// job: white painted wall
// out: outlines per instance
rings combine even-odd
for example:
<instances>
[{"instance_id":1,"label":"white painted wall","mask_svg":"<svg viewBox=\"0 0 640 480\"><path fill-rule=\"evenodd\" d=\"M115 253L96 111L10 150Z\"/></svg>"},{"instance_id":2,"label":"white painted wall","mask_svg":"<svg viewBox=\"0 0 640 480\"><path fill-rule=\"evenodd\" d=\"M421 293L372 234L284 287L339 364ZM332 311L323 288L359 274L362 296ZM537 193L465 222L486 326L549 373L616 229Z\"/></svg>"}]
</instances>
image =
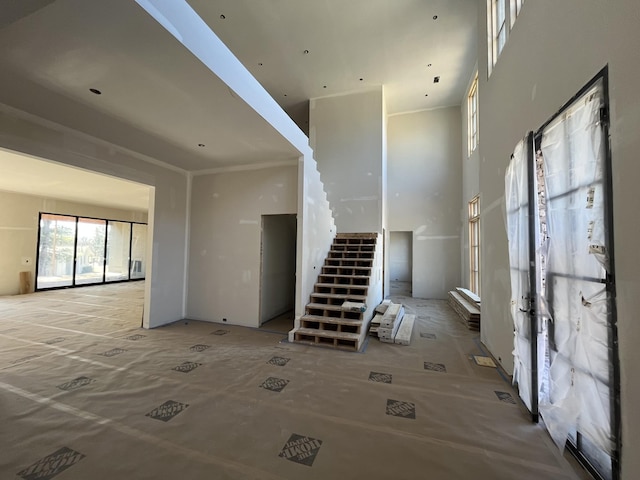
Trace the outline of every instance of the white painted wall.
<instances>
[{"instance_id":1,"label":"white painted wall","mask_svg":"<svg viewBox=\"0 0 640 480\"><path fill-rule=\"evenodd\" d=\"M147 275L143 326L150 328L172 322L183 318L183 306L185 255L186 214L187 204L187 172L165 165L148 158L78 132L0 104L0 146L11 150L152 186L155 193L150 195L149 222L150 239L147 259L151 258L151 265L147 264Z\"/></svg>"},{"instance_id":2,"label":"white painted wall","mask_svg":"<svg viewBox=\"0 0 640 480\"><path fill-rule=\"evenodd\" d=\"M394 231L412 231L414 235L413 242L413 267L412 276L414 297L444 299L449 291L460 284L461 221L460 216L462 194L461 189L461 120L459 106L442 109L390 116L388 123L388 200L389 230Z\"/></svg>"},{"instance_id":3,"label":"white painted wall","mask_svg":"<svg viewBox=\"0 0 640 480\"><path fill-rule=\"evenodd\" d=\"M389 274L391 281L396 281L411 282L412 266L412 250L413 232L390 232L389 251Z\"/></svg>"},{"instance_id":4,"label":"white painted wall","mask_svg":"<svg viewBox=\"0 0 640 480\"><path fill-rule=\"evenodd\" d=\"M637 244L640 237L640 223L637 219L637 195L640 164L637 157L640 150L640 103L638 91L640 72L640 3L636 0L601 1L597 0L537 0L526 2L491 76L487 81L486 16L484 2L480 2L479 55L480 77L480 189L483 203L481 220L483 307L482 340L508 371L512 370L513 327L509 314L510 297L507 244L503 215L504 173L514 146L528 130L535 130L550 117L604 66L609 64L611 107L611 141L613 161L614 223L620 361L621 365L622 445L622 479L640 478L640 456L634 454L640 447L640 412L636 406L640 397L640 376L636 374L640 359L640 325L637 320L640 304L640 257Z\"/></svg>"},{"instance_id":5,"label":"white painted wall","mask_svg":"<svg viewBox=\"0 0 640 480\"><path fill-rule=\"evenodd\" d=\"M309 300L318 276L336 233L336 228L330 207L316 163L309 147L298 161L298 194L297 198L298 224L297 232L298 238L297 251L295 325L293 330L289 333L289 342L294 340L294 330L300 327L299 319L305 312L305 307Z\"/></svg>"},{"instance_id":6,"label":"white painted wall","mask_svg":"<svg viewBox=\"0 0 640 480\"><path fill-rule=\"evenodd\" d=\"M314 99L310 100L310 144L313 149L337 227L339 233L368 232L382 232L383 218L382 202L383 198L384 128L383 92L381 87L370 91L339 96Z\"/></svg>"},{"instance_id":7,"label":"white painted wall","mask_svg":"<svg viewBox=\"0 0 640 480\"><path fill-rule=\"evenodd\" d=\"M32 290L35 285L35 274L38 238L38 224L40 212L65 214L125 221L147 222L147 214L139 211L129 211L79 203L12 192L0 191L0 295L14 295L19 293L19 272L26 271L31 272ZM31 259L30 265L23 265L22 261L25 257Z\"/></svg>"},{"instance_id":8,"label":"white painted wall","mask_svg":"<svg viewBox=\"0 0 640 480\"><path fill-rule=\"evenodd\" d=\"M295 297L296 249L297 238L296 231L296 215L262 215L262 222L261 260L260 307L260 323L263 323L279 315L294 309Z\"/></svg>"},{"instance_id":9,"label":"white painted wall","mask_svg":"<svg viewBox=\"0 0 640 480\"><path fill-rule=\"evenodd\" d=\"M222 322L225 317L230 324L258 327L259 321L261 256L260 251L262 215L285 214L297 214L298 173L296 165L246 171L194 176L192 185L190 247L187 313L188 318L205 321Z\"/></svg>"}]
</instances>

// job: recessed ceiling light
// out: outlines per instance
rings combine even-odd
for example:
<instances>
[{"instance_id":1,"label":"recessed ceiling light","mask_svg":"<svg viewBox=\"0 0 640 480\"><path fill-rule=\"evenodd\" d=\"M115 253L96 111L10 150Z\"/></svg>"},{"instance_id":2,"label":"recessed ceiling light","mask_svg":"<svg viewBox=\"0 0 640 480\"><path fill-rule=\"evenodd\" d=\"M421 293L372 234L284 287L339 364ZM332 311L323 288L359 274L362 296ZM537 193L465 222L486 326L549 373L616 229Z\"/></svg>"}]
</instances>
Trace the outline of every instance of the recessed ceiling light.
<instances>
[{"instance_id":1,"label":"recessed ceiling light","mask_svg":"<svg viewBox=\"0 0 640 480\"><path fill-rule=\"evenodd\" d=\"M226 19L226 16L223 14L221 14L220 17L220 19L224 19L222 20Z\"/></svg>"},{"instance_id":2,"label":"recessed ceiling light","mask_svg":"<svg viewBox=\"0 0 640 480\"><path fill-rule=\"evenodd\" d=\"M89 91L97 95L101 95L103 93L99 90L94 88L90 88Z\"/></svg>"},{"instance_id":3,"label":"recessed ceiling light","mask_svg":"<svg viewBox=\"0 0 640 480\"><path fill-rule=\"evenodd\" d=\"M201 143L200 144L199 142L198 147L205 147L205 144Z\"/></svg>"},{"instance_id":4,"label":"recessed ceiling light","mask_svg":"<svg viewBox=\"0 0 640 480\"><path fill-rule=\"evenodd\" d=\"M305 53L305 55L310 53L311 52L307 49L306 48L303 52L304 55Z\"/></svg>"},{"instance_id":5,"label":"recessed ceiling light","mask_svg":"<svg viewBox=\"0 0 640 480\"><path fill-rule=\"evenodd\" d=\"M434 15L433 18L433 20L437 20L438 19L438 15Z\"/></svg>"},{"instance_id":6,"label":"recessed ceiling light","mask_svg":"<svg viewBox=\"0 0 640 480\"><path fill-rule=\"evenodd\" d=\"M433 82L435 83L439 83L440 81L440 76L435 76Z\"/></svg>"}]
</instances>

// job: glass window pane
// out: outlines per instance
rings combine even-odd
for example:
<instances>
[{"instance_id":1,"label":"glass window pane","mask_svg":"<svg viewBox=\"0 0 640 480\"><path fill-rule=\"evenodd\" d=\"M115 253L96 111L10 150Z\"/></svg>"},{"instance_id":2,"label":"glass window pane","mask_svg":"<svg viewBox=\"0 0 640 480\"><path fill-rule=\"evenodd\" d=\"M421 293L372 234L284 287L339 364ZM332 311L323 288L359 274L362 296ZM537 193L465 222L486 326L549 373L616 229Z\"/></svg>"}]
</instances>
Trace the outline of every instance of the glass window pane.
<instances>
[{"instance_id":1,"label":"glass window pane","mask_svg":"<svg viewBox=\"0 0 640 480\"><path fill-rule=\"evenodd\" d=\"M76 285L99 283L103 282L104 268L104 258L106 225L106 221L102 220L83 218L79 218L78 222L78 226L76 258L76 276L75 281Z\"/></svg>"},{"instance_id":2,"label":"glass window pane","mask_svg":"<svg viewBox=\"0 0 640 480\"><path fill-rule=\"evenodd\" d=\"M130 270L131 272L130 279L141 279L145 278L146 262L146 258L147 228L147 224L133 224L131 247L131 259Z\"/></svg>"},{"instance_id":3,"label":"glass window pane","mask_svg":"<svg viewBox=\"0 0 640 480\"><path fill-rule=\"evenodd\" d=\"M105 279L107 282L125 280L129 278L129 263L130 257L129 253L131 236L131 224L123 222L109 221L107 228L107 253L106 272Z\"/></svg>"},{"instance_id":4,"label":"glass window pane","mask_svg":"<svg viewBox=\"0 0 640 480\"><path fill-rule=\"evenodd\" d=\"M36 282L36 289L50 288L64 286L71 286L73 281L73 265L76 228L76 217L47 214L42 214L40 220L40 230L38 248L38 270Z\"/></svg>"}]
</instances>

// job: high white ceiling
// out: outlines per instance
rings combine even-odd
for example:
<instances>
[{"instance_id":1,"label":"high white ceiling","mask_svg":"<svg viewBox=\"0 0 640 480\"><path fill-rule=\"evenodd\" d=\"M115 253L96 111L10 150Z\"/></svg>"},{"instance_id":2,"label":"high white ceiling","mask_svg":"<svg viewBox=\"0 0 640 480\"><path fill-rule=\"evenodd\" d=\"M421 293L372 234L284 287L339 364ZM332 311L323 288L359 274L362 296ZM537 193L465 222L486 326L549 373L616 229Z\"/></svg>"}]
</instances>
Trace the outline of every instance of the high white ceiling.
<instances>
[{"instance_id":1,"label":"high white ceiling","mask_svg":"<svg viewBox=\"0 0 640 480\"><path fill-rule=\"evenodd\" d=\"M309 99L338 94L384 84L388 115L460 104L471 77L476 58L477 20L478 0L186 0L191 5L261 84L306 132ZM432 82L437 75L441 78L439 83Z\"/></svg>"},{"instance_id":2,"label":"high white ceiling","mask_svg":"<svg viewBox=\"0 0 640 480\"><path fill-rule=\"evenodd\" d=\"M273 128L236 95L133 0L22 0L0 2L0 102L190 171L292 159L299 153ZM475 62L478 0L187 0L194 9L301 128L308 130L308 100L383 85L389 114L456 105L461 102ZM101 90L101 96L90 92L91 88Z\"/></svg>"}]
</instances>

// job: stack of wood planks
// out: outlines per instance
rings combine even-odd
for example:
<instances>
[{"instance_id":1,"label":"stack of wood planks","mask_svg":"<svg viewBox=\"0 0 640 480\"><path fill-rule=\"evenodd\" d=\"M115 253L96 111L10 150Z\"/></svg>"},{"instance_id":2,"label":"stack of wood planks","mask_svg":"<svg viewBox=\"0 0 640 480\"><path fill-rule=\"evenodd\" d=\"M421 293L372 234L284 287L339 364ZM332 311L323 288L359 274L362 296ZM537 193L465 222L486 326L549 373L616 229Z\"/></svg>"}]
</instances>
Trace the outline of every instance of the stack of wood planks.
<instances>
[{"instance_id":1,"label":"stack of wood planks","mask_svg":"<svg viewBox=\"0 0 640 480\"><path fill-rule=\"evenodd\" d=\"M448 300L449 304L460 317L467 327L472 330L480 331L481 311L481 301L479 297L469 290L461 287L456 287L455 290L448 292Z\"/></svg>"},{"instance_id":2,"label":"stack of wood planks","mask_svg":"<svg viewBox=\"0 0 640 480\"><path fill-rule=\"evenodd\" d=\"M378 336L381 342L405 345L409 345L415 321L415 315L409 314L405 314L404 308L402 304L394 304L387 299L376 308L376 314L371 323L370 334Z\"/></svg>"}]
</instances>

